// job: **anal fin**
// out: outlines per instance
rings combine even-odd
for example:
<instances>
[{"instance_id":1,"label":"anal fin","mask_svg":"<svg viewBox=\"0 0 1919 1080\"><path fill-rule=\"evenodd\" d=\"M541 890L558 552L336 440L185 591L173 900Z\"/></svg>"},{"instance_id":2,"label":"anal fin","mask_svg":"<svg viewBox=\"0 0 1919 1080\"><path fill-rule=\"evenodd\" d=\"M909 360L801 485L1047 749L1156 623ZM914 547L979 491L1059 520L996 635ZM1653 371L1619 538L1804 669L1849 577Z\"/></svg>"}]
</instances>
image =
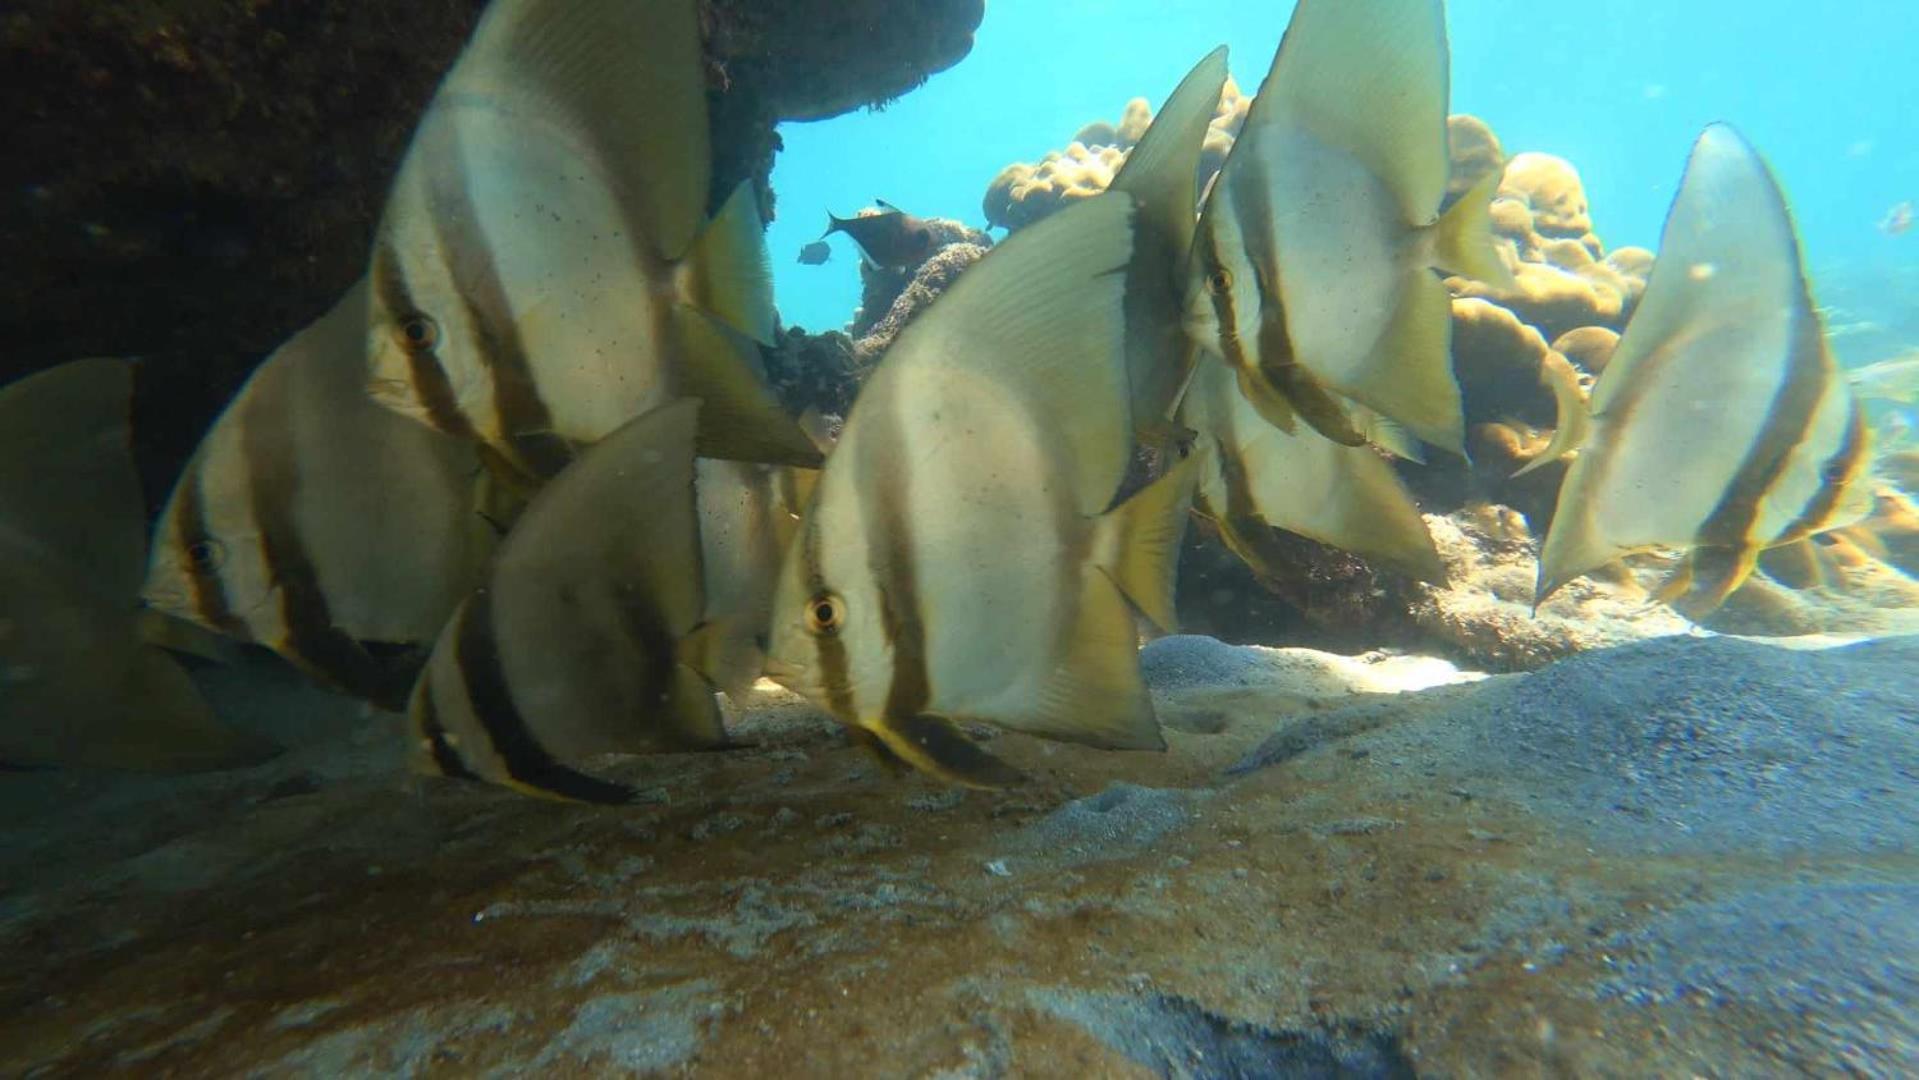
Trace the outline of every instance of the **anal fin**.
<instances>
[{"instance_id":1,"label":"anal fin","mask_svg":"<svg viewBox=\"0 0 1919 1080\"><path fill-rule=\"evenodd\" d=\"M1700 546L1689 554L1679 570L1661 586L1656 597L1692 622L1700 622L1719 608L1729 596L1745 582L1757 564L1759 549L1752 545L1724 546Z\"/></svg>"},{"instance_id":2,"label":"anal fin","mask_svg":"<svg viewBox=\"0 0 1919 1080\"><path fill-rule=\"evenodd\" d=\"M774 345L775 315L770 274L765 253L762 228L752 182L742 182L696 239L686 261L688 302L712 315L735 330L766 346Z\"/></svg>"}]
</instances>

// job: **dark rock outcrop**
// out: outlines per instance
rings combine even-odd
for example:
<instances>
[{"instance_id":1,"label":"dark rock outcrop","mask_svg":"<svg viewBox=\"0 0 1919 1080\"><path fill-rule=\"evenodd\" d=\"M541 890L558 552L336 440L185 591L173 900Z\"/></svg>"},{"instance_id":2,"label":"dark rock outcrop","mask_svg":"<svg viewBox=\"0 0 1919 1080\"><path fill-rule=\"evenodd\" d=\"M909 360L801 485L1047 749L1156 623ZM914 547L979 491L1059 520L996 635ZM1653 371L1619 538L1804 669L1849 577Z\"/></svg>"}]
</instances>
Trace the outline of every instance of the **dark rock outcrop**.
<instances>
[{"instance_id":1,"label":"dark rock outcrop","mask_svg":"<svg viewBox=\"0 0 1919 1080\"><path fill-rule=\"evenodd\" d=\"M261 356L326 309L363 270L371 230L419 112L462 46L483 1L461 0L395 5L326 0L291 5L252 0L110 0L100 3L23 0L0 14L0 145L0 250L8 269L0 283L0 384L66 359L89 355L142 355L140 431L151 483L164 484L213 415ZM715 150L714 191L722 196L744 178L759 182L764 202L780 119L815 119L898 96L965 55L984 10L981 0L936 0L907 6L868 0L774 4L753 0L703 0Z\"/></svg>"}]
</instances>

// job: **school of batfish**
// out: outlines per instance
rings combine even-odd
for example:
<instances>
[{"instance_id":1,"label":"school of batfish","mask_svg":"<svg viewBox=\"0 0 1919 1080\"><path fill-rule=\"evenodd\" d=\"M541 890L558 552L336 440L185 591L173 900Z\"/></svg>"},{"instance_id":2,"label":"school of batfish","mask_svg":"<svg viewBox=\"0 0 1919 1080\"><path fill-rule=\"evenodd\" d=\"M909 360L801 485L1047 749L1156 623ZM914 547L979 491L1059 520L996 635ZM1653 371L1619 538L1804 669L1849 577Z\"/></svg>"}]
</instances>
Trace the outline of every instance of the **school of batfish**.
<instances>
[{"instance_id":1,"label":"school of batfish","mask_svg":"<svg viewBox=\"0 0 1919 1080\"><path fill-rule=\"evenodd\" d=\"M384 209L363 281L263 362L202 440L148 539L129 447L130 366L96 358L49 369L0 390L0 758L10 763L189 769L256 761L274 748L219 723L168 650L218 654L225 638L267 646L320 683L408 714L419 769L559 799L621 802L631 791L583 769L595 756L724 746L719 699L768 676L819 705L877 755L963 785L1000 786L1021 778L958 727L962 720L1108 749L1164 747L1138 661L1141 633L1172 630L1175 559L1190 511L1213 521L1233 552L1259 568L1283 528L1433 581L1442 567L1421 515L1387 457L1464 452L1444 273L1507 282L1487 221L1496 174L1447 208L1448 43L1441 0L1301 0L1223 169L1197 191L1201 147L1228 71L1222 47L1180 82L1106 193L1076 202L1000 243L900 334L865 384L833 444L781 408L760 363L776 321L755 198L744 185L707 218L712 155L694 0L494 0L419 122ZM1540 558L1537 598L1623 555L1659 546L1686 552L1661 598L1698 619L1742 583L1761 551L1856 519L1865 511L1866 426L1815 315L1791 218L1769 168L1732 128L1713 125L1693 145L1647 290L1589 401L1566 387L1550 460L1574 454ZM928 239L915 218L831 219L875 260ZM1157 476L1126 484L1142 447Z\"/></svg>"}]
</instances>

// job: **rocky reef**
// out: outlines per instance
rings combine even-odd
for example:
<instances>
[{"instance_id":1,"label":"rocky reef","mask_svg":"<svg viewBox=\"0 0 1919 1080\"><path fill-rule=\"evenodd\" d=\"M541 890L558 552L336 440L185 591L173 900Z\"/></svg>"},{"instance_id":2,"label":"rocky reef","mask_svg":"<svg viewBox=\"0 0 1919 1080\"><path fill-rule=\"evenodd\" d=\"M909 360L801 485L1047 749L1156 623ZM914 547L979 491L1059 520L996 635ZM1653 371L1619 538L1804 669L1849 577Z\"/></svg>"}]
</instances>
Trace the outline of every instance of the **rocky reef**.
<instances>
[{"instance_id":1,"label":"rocky reef","mask_svg":"<svg viewBox=\"0 0 1919 1080\"><path fill-rule=\"evenodd\" d=\"M1499 1071L1582 1075L1851 1073L1889 1076L1919 1070L1918 989L1919 795L1913 786L1919 638L1802 652L1725 638L1677 637L1580 655L1539 673L1483 679L1432 659L1230 647L1199 637L1157 641L1142 658L1171 747L1166 753L1101 752L1001 733L992 748L1037 778L1028 788L981 794L888 775L818 713L767 690L729 721L745 747L614 763L650 800L625 809L558 806L475 785L407 778L398 726L262 668L207 669L200 676L225 714L269 727L296 748L249 771L172 780L15 773L0 788L0 937L13 963L0 999L0 1070L10 1074L472 1074L507 1071L821 1075L1397 1075Z\"/></svg>"},{"instance_id":2,"label":"rocky reef","mask_svg":"<svg viewBox=\"0 0 1919 1080\"><path fill-rule=\"evenodd\" d=\"M151 486L164 491L173 470L255 361L327 308L364 269L372 227L418 114L465 39L483 0L397 6L331 1L296 4L151 0L75 4L54 0L22 0L0 15L0 89L9 105L1 119L0 248L9 254L0 294L0 382L86 354L145 357L140 377L140 439ZM717 200L741 180L756 180L764 197L780 119L813 119L897 97L966 55L983 12L983 0L935 0L905 6L874 0L772 4L703 0Z\"/></svg>"}]
</instances>

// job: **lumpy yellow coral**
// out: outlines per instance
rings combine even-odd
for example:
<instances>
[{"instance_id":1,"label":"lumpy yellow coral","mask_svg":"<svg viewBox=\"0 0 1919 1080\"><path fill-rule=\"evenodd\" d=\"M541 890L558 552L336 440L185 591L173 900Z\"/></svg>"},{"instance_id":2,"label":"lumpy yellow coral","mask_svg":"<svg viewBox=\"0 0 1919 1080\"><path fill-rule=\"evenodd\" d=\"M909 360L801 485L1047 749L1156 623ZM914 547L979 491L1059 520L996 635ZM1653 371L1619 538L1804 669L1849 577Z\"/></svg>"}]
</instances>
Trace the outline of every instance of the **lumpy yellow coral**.
<instances>
[{"instance_id":1,"label":"lumpy yellow coral","mask_svg":"<svg viewBox=\"0 0 1919 1080\"><path fill-rule=\"evenodd\" d=\"M1090 197L1107 190L1125 157L1125 150L1111 145L1092 147L1075 140L1062 151L1049 152L1038 164L1015 163L1002 170L989 186L981 207L989 224L1012 230L1035 221L1072 201Z\"/></svg>"},{"instance_id":2,"label":"lumpy yellow coral","mask_svg":"<svg viewBox=\"0 0 1919 1080\"><path fill-rule=\"evenodd\" d=\"M1542 236L1581 239L1592 233L1592 222L1587 199L1580 176L1572 164L1554 155L1526 151L1515 156L1506 164L1496 197L1516 200L1523 204L1531 214L1534 229Z\"/></svg>"},{"instance_id":3,"label":"lumpy yellow coral","mask_svg":"<svg viewBox=\"0 0 1919 1080\"><path fill-rule=\"evenodd\" d=\"M1449 117L1447 125L1451 169L1446 196L1447 203L1457 199L1487 175L1501 170L1505 163L1504 152L1497 137L1485 122L1471 115L1461 114Z\"/></svg>"},{"instance_id":4,"label":"lumpy yellow coral","mask_svg":"<svg viewBox=\"0 0 1919 1080\"><path fill-rule=\"evenodd\" d=\"M1654 258L1650 250L1628 247L1608 254L1596 233L1581 179L1573 165L1553 155L1527 152L1506 161L1490 214L1499 249L1514 277L1514 288L1504 289L1458 277L1447 282L1455 295L1487 299L1506 307L1550 337L1591 326L1622 328L1643 291ZM1459 116L1449 122L1455 184L1485 176L1491 157L1500 153L1497 137L1476 118Z\"/></svg>"},{"instance_id":5,"label":"lumpy yellow coral","mask_svg":"<svg viewBox=\"0 0 1919 1080\"><path fill-rule=\"evenodd\" d=\"M1109 186L1126 157L1150 125L1153 114L1145 98L1135 98L1128 102L1117 124L1103 119L1083 126L1064 150L1050 152L1038 162L1008 164L989 184L982 206L988 224L1013 230L1033 222L1071 202L1100 193ZM1202 191L1223 164L1250 106L1251 97L1244 94L1229 76L1204 141L1197 180Z\"/></svg>"}]
</instances>

